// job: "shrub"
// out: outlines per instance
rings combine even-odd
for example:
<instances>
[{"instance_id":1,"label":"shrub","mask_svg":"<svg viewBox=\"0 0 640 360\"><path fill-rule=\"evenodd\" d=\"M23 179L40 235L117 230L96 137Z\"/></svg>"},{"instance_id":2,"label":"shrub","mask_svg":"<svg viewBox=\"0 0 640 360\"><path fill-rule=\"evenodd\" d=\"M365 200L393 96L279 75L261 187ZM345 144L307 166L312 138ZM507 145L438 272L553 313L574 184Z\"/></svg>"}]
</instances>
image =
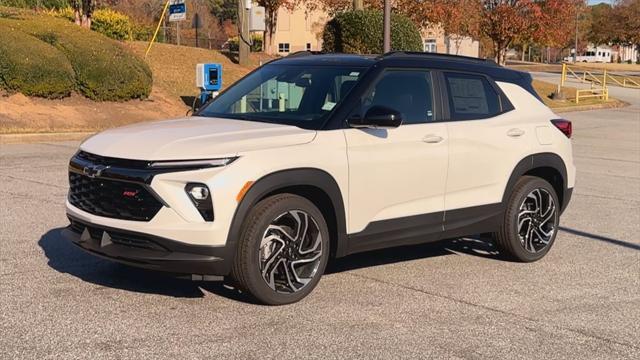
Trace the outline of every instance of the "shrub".
<instances>
[{"instance_id":1,"label":"shrub","mask_svg":"<svg viewBox=\"0 0 640 360\"><path fill-rule=\"evenodd\" d=\"M23 8L34 8L55 9L59 9L64 8L69 6L69 0L0 0L0 6L16 7Z\"/></svg>"},{"instance_id":2,"label":"shrub","mask_svg":"<svg viewBox=\"0 0 640 360\"><path fill-rule=\"evenodd\" d=\"M48 15L66 19L72 22L75 22L75 15L73 9L70 7L66 7L62 8L56 9L51 9L43 12Z\"/></svg>"},{"instance_id":3,"label":"shrub","mask_svg":"<svg viewBox=\"0 0 640 360\"><path fill-rule=\"evenodd\" d=\"M134 25L128 16L107 8L95 10L92 16L91 29L100 33L110 38L118 40L132 40L133 34L132 36Z\"/></svg>"},{"instance_id":4,"label":"shrub","mask_svg":"<svg viewBox=\"0 0 640 360\"><path fill-rule=\"evenodd\" d=\"M256 34L252 34L251 37L252 43L251 47L251 52L259 52L263 51L263 39L262 35ZM228 40L229 51L239 51L239 39L237 36L230 38Z\"/></svg>"},{"instance_id":5,"label":"shrub","mask_svg":"<svg viewBox=\"0 0 640 360\"><path fill-rule=\"evenodd\" d=\"M71 65L65 56L56 48L18 30L0 24L0 32L3 36L0 40L0 87L11 92L20 92L26 95L50 98L60 98L68 96L74 89L74 75Z\"/></svg>"},{"instance_id":6,"label":"shrub","mask_svg":"<svg viewBox=\"0 0 640 360\"><path fill-rule=\"evenodd\" d=\"M132 32L132 40L141 41L150 41L153 36L154 31L155 29L151 26L137 23L133 23Z\"/></svg>"},{"instance_id":7,"label":"shrub","mask_svg":"<svg viewBox=\"0 0 640 360\"><path fill-rule=\"evenodd\" d=\"M21 19L0 18L0 24L16 28L45 42L55 47L66 56L74 70L77 90L85 96L94 100L124 100L147 97L151 91L152 81L151 69L142 60L127 50L119 43L95 32L89 31L64 20L46 16L31 15L23 15Z\"/></svg>"},{"instance_id":8,"label":"shrub","mask_svg":"<svg viewBox=\"0 0 640 360\"><path fill-rule=\"evenodd\" d=\"M378 10L365 10L363 11L350 11L339 13L326 24L323 35L323 51L364 54L383 53L383 13ZM422 51L422 42L419 30L412 21L403 15L391 14L391 44L392 50L416 51Z\"/></svg>"}]
</instances>

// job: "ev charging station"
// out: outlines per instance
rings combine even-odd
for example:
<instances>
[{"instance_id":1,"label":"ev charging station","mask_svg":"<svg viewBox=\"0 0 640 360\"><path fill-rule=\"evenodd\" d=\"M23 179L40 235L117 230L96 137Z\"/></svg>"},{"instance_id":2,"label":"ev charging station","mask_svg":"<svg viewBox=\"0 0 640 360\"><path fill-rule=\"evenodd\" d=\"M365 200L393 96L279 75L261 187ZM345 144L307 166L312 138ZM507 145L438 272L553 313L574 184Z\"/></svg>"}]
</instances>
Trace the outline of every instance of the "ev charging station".
<instances>
[{"instance_id":1,"label":"ev charging station","mask_svg":"<svg viewBox=\"0 0 640 360\"><path fill-rule=\"evenodd\" d=\"M201 63L196 65L196 85L200 90L200 103L201 105L205 103L210 99L217 96L222 87L222 65L217 63Z\"/></svg>"}]
</instances>

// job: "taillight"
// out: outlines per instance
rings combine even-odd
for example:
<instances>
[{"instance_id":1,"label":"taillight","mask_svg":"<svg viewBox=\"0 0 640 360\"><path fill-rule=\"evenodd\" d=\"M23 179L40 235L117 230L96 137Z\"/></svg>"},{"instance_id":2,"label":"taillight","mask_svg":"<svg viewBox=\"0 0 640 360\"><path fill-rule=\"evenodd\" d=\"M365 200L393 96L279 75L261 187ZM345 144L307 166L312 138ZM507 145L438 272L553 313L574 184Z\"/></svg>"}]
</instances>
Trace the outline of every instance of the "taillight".
<instances>
[{"instance_id":1,"label":"taillight","mask_svg":"<svg viewBox=\"0 0 640 360\"><path fill-rule=\"evenodd\" d=\"M571 121L563 119L553 119L551 121L555 127L557 127L567 138L571 138L572 134L572 125Z\"/></svg>"}]
</instances>

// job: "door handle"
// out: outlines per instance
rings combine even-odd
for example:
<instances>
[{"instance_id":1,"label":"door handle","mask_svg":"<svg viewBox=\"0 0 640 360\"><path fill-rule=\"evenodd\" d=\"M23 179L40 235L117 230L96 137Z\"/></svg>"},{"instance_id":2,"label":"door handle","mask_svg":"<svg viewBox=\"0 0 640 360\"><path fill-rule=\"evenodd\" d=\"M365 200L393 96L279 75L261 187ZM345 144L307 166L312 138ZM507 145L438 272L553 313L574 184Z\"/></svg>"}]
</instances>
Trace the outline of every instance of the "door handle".
<instances>
[{"instance_id":1,"label":"door handle","mask_svg":"<svg viewBox=\"0 0 640 360\"><path fill-rule=\"evenodd\" d=\"M445 139L442 137L437 135L431 134L429 135L428 135L423 138L423 142L428 143L439 143L443 141Z\"/></svg>"},{"instance_id":2,"label":"door handle","mask_svg":"<svg viewBox=\"0 0 640 360\"><path fill-rule=\"evenodd\" d=\"M513 128L513 129L508 130L507 135L511 137L519 137L525 134L525 131L521 129L517 128Z\"/></svg>"}]
</instances>

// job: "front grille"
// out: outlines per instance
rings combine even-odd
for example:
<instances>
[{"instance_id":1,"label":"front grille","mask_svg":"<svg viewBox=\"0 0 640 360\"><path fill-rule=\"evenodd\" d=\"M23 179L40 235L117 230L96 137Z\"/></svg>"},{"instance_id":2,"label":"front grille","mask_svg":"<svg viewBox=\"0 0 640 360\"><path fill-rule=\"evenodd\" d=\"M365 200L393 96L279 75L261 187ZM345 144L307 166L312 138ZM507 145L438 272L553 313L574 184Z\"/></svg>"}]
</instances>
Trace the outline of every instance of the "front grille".
<instances>
[{"instance_id":1,"label":"front grille","mask_svg":"<svg viewBox=\"0 0 640 360\"><path fill-rule=\"evenodd\" d=\"M149 250L168 251L166 248L153 241L148 237L141 234L125 233L114 230L108 230L107 233L110 237L112 243L115 244ZM71 218L70 219L70 229L76 233L81 234L87 229L92 239L96 241L100 241L105 230L93 226L87 225Z\"/></svg>"},{"instance_id":2,"label":"front grille","mask_svg":"<svg viewBox=\"0 0 640 360\"><path fill-rule=\"evenodd\" d=\"M93 154L84 151L80 151L74 156L79 159L87 161L95 165L101 165L119 167L127 168L132 169L144 169L148 168L149 161L141 160L136 160L106 157Z\"/></svg>"},{"instance_id":3,"label":"front grille","mask_svg":"<svg viewBox=\"0 0 640 360\"><path fill-rule=\"evenodd\" d=\"M143 221L150 221L163 206L153 194L149 192L145 186L139 184L100 178L92 178L70 171L69 176L70 189L69 194L69 202L80 209L95 215L126 220Z\"/></svg>"}]
</instances>

